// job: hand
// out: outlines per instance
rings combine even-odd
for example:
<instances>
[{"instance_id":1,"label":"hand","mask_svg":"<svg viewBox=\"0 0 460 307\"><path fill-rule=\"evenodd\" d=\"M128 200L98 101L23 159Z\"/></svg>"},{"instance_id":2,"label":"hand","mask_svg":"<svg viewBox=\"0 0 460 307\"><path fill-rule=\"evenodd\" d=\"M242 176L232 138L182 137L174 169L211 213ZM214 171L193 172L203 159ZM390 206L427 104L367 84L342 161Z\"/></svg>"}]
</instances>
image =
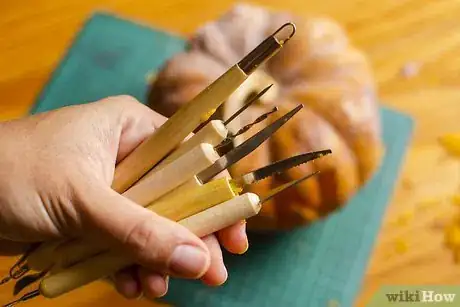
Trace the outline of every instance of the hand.
<instances>
[{"instance_id":1,"label":"hand","mask_svg":"<svg viewBox=\"0 0 460 307\"><path fill-rule=\"evenodd\" d=\"M68 107L18 120L0 123L0 225L0 243L5 253L10 253L22 244L59 238L94 238L122 249L135 259L136 265L115 274L116 289L127 298L134 298L142 294L151 299L164 295L167 291L169 275L181 278L202 279L207 285L219 285L226 281L227 274L223 261L219 241L230 253L244 253L248 246L244 222L221 231L216 236L212 235L200 239L179 224L164 218L134 203L111 189L115 166L166 120L166 119L130 97L121 96L107 98L97 102Z\"/></svg>"}]
</instances>

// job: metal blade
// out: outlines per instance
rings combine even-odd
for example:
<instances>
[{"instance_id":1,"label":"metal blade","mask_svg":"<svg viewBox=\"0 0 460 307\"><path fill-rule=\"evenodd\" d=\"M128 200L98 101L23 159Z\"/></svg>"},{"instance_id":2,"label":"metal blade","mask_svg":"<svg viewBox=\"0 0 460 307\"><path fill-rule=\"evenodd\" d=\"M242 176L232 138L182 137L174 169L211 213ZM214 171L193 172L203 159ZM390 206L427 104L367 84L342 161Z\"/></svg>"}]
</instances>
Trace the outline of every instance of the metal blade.
<instances>
[{"instance_id":1,"label":"metal blade","mask_svg":"<svg viewBox=\"0 0 460 307\"><path fill-rule=\"evenodd\" d=\"M244 133L250 129L255 125L266 119L271 114L277 111L279 107L274 107L273 109L263 114L257 118L251 123L250 123L239 129L237 133L233 134L231 134L219 144L215 147L215 149L220 156L224 155L230 151L233 147L233 143L232 143L235 138L236 137Z\"/></svg>"},{"instance_id":2,"label":"metal blade","mask_svg":"<svg viewBox=\"0 0 460 307\"><path fill-rule=\"evenodd\" d=\"M299 179L291 181L276 188L271 190L268 195L267 195L261 200L261 204L269 200L274 197L278 194L285 190L294 186L301 182L314 176L318 174L319 172L320 171L315 171L317 172L311 173Z\"/></svg>"},{"instance_id":3,"label":"metal blade","mask_svg":"<svg viewBox=\"0 0 460 307\"><path fill-rule=\"evenodd\" d=\"M0 282L0 285L6 284L8 282L12 279L10 276L8 276L4 277Z\"/></svg>"},{"instance_id":4,"label":"metal blade","mask_svg":"<svg viewBox=\"0 0 460 307\"><path fill-rule=\"evenodd\" d=\"M23 277L17 281L14 287L13 293L15 296L31 284L41 279L45 276L47 272L43 271L38 273L27 275Z\"/></svg>"},{"instance_id":5,"label":"metal blade","mask_svg":"<svg viewBox=\"0 0 460 307\"><path fill-rule=\"evenodd\" d=\"M10 269L9 273L10 277L14 279L18 279L20 278L29 271L29 269L27 265L27 259L31 253L37 249L39 247L40 243L35 243L28 247L26 251L24 253L18 260Z\"/></svg>"},{"instance_id":6,"label":"metal blade","mask_svg":"<svg viewBox=\"0 0 460 307\"><path fill-rule=\"evenodd\" d=\"M275 106L269 111L263 114L254 120L253 122L246 125L238 130L235 134L230 137L233 138L234 138L246 132L250 129L255 125L263 121L268 118L268 116L278 111L278 107Z\"/></svg>"},{"instance_id":7,"label":"metal blade","mask_svg":"<svg viewBox=\"0 0 460 307\"><path fill-rule=\"evenodd\" d=\"M329 148L328 150L324 150L306 153L295 156L282 160L273 163L269 165L248 173L235 180L240 184L245 185L251 184L271 176L279 174L289 169L319 158L332 153L332 152Z\"/></svg>"},{"instance_id":8,"label":"metal blade","mask_svg":"<svg viewBox=\"0 0 460 307\"><path fill-rule=\"evenodd\" d=\"M266 140L281 127L299 111L303 108L302 103L295 108L250 138L220 158L212 165L196 175L197 179L201 181L202 184L206 183L218 174L227 168L240 160L253 151L262 143Z\"/></svg>"},{"instance_id":9,"label":"metal blade","mask_svg":"<svg viewBox=\"0 0 460 307\"><path fill-rule=\"evenodd\" d=\"M225 121L223 122L224 126L226 126L244 111L250 106L264 95L273 85L274 84L271 84L264 89L255 96L252 98L243 106L232 115ZM218 119L217 116L218 118L219 109L217 109L213 114L213 115L209 117L206 121L202 123L195 129L195 133L202 129L205 126L212 120L214 119ZM222 105L218 108L222 108L223 104Z\"/></svg>"},{"instance_id":10,"label":"metal blade","mask_svg":"<svg viewBox=\"0 0 460 307\"><path fill-rule=\"evenodd\" d=\"M20 298L3 306L4 307L11 307L16 305L16 304L30 300L36 297L41 295L40 290L35 290L26 294Z\"/></svg>"},{"instance_id":11,"label":"metal blade","mask_svg":"<svg viewBox=\"0 0 460 307\"><path fill-rule=\"evenodd\" d=\"M271 84L264 89L255 96L248 102L242 107L238 110L230 117L224 122L225 127L226 126L232 121L245 110L256 101L266 93L273 85L274 84Z\"/></svg>"}]
</instances>

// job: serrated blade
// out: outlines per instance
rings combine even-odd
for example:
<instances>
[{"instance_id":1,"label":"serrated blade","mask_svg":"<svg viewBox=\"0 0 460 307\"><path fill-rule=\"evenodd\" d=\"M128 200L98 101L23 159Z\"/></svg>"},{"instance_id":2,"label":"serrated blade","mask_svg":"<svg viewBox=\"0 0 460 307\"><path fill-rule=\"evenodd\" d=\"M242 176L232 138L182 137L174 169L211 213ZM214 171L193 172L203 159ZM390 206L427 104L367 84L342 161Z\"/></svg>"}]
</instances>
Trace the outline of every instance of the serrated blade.
<instances>
[{"instance_id":1,"label":"serrated blade","mask_svg":"<svg viewBox=\"0 0 460 307\"><path fill-rule=\"evenodd\" d=\"M263 129L253 136L220 158L212 165L196 175L197 179L203 184L207 183L211 179L221 172L237 162L256 149L261 144L280 128L299 111L303 108L302 103L268 126Z\"/></svg>"},{"instance_id":2,"label":"serrated blade","mask_svg":"<svg viewBox=\"0 0 460 307\"><path fill-rule=\"evenodd\" d=\"M320 172L318 171L311 173L299 179L291 181L282 185L277 187L278 188L273 189L262 199L260 203L263 203L271 199L280 193L296 185L301 182L314 176L318 174Z\"/></svg>"},{"instance_id":3,"label":"serrated blade","mask_svg":"<svg viewBox=\"0 0 460 307\"><path fill-rule=\"evenodd\" d=\"M282 160L273 163L269 165L248 173L242 176L236 180L238 184L243 185L248 185L264 179L271 176L275 175L280 174L289 169L311 161L315 160L333 152L329 149L325 150L317 151L298 155Z\"/></svg>"}]
</instances>

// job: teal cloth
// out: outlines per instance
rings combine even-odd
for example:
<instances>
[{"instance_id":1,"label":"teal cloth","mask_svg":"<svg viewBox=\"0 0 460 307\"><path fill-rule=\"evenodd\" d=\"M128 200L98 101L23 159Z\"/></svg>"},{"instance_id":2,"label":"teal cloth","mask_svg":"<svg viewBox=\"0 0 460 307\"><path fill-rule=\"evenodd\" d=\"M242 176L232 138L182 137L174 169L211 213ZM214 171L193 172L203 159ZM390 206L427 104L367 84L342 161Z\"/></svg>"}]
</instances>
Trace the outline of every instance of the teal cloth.
<instances>
[{"instance_id":1,"label":"teal cloth","mask_svg":"<svg viewBox=\"0 0 460 307\"><path fill-rule=\"evenodd\" d=\"M383 136L386 146L386 156L378 173L349 203L343 210L316 224L290 232L273 235L250 234L250 248L246 255L224 255L229 271L229 281L221 288L209 288L195 281L172 280L169 293L164 300L177 306L197 307L216 306L313 306L328 306L331 300L343 306L352 306L361 285L372 249L381 224L382 217L394 189L395 182L412 132L413 122L408 116L386 108L382 108ZM146 98L146 77L150 71L160 68L164 61L185 48L185 41L181 38L104 13L96 13L89 19L47 84L31 112L37 113L69 105L93 101L110 95L129 94L144 102Z\"/></svg>"}]
</instances>

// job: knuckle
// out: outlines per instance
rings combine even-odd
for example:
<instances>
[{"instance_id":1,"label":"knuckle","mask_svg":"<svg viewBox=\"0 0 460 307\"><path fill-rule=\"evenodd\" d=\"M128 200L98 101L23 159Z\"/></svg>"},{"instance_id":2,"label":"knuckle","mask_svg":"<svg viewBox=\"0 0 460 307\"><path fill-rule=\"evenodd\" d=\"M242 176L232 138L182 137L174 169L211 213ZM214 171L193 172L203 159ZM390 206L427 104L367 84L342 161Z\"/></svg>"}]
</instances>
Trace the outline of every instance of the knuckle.
<instances>
[{"instance_id":1,"label":"knuckle","mask_svg":"<svg viewBox=\"0 0 460 307\"><path fill-rule=\"evenodd\" d=\"M138 105L142 104L134 97L129 95L121 95L116 97L116 98L125 104L130 105Z\"/></svg>"},{"instance_id":2,"label":"knuckle","mask_svg":"<svg viewBox=\"0 0 460 307\"><path fill-rule=\"evenodd\" d=\"M144 219L144 221L135 224L133 228L129 231L123 243L134 253L139 254L145 251L149 246L150 242L152 242L154 235L150 229L148 221Z\"/></svg>"},{"instance_id":3,"label":"knuckle","mask_svg":"<svg viewBox=\"0 0 460 307\"><path fill-rule=\"evenodd\" d=\"M124 244L129 250L138 260L138 261L147 266L165 266L172 248L171 243L166 240L166 233L162 234L160 228L150 226L155 222L151 219L147 218L133 226L124 240Z\"/></svg>"},{"instance_id":4,"label":"knuckle","mask_svg":"<svg viewBox=\"0 0 460 307\"><path fill-rule=\"evenodd\" d=\"M135 97L128 95L118 95L114 96L110 96L102 100L110 104L113 104L119 106L123 108L131 108L133 107L141 104Z\"/></svg>"}]
</instances>

